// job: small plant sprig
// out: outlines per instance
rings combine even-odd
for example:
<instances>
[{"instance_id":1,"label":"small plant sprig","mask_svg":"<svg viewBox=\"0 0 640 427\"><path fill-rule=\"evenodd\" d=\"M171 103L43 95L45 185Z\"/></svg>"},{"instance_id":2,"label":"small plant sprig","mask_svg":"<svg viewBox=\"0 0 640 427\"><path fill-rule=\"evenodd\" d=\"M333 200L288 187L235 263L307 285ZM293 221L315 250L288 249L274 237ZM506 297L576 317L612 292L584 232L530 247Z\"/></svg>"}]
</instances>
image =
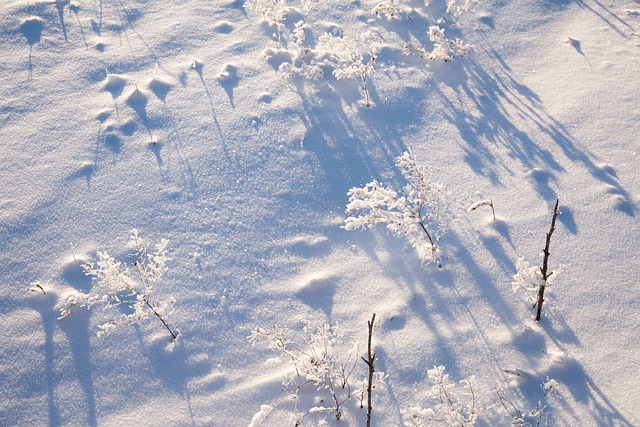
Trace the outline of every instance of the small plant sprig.
<instances>
[{"instance_id":1,"label":"small plant sprig","mask_svg":"<svg viewBox=\"0 0 640 427\"><path fill-rule=\"evenodd\" d=\"M429 26L428 36L433 45L431 52L425 46L416 46L410 43L406 44L404 50L407 55L414 54L418 54L420 57L429 59L433 61L441 61L448 62L457 57L462 57L474 51L474 46L465 42L459 38L449 39L445 37L445 29L437 25Z\"/></svg>"},{"instance_id":2,"label":"small plant sprig","mask_svg":"<svg viewBox=\"0 0 640 427\"><path fill-rule=\"evenodd\" d=\"M333 74L335 78L339 80L350 79L359 79L361 83L361 88L364 95L364 101L367 108L372 106L369 90L369 82L374 69L374 64L381 49L380 39L371 32L366 32L355 37L326 33L320 36L318 45L319 49L326 51L329 56L328 61L334 66Z\"/></svg>"},{"instance_id":3,"label":"small plant sprig","mask_svg":"<svg viewBox=\"0 0 640 427\"><path fill-rule=\"evenodd\" d=\"M275 326L271 329L257 328L250 337L250 341L264 340L269 347L280 351L284 358L292 363L294 368L293 374L285 379L283 383L285 387L285 398L277 404L272 406L269 412L274 410L288 400L298 401L301 394L308 390L317 390L322 396L317 400L320 404L309 409L302 416L321 413L333 413L338 421L342 416L342 406L354 396L351 387L351 376L356 368L358 348L357 344L343 354L339 353L344 349L338 349L341 339L341 329L336 325L323 325L314 330L309 322L305 322L303 329L306 340L306 345L300 345L289 339L289 332L286 328ZM327 406L323 404L325 396L330 396L331 405ZM265 412L263 407L260 412ZM267 419L268 413L263 419Z\"/></svg>"},{"instance_id":4,"label":"small plant sprig","mask_svg":"<svg viewBox=\"0 0 640 427\"><path fill-rule=\"evenodd\" d=\"M84 269L85 273L93 278L93 286L89 293L78 292L69 296L59 308L62 318L69 316L72 312L73 307L90 307L96 304L104 304L106 308L126 304L133 312L129 314L122 314L117 318L100 325L98 335L104 334L123 324L131 324L154 317L165 327L174 341L179 335L169 326L164 317L168 312L173 300L160 303L155 299L154 287L167 270L166 262L170 260L166 253L166 247L170 241L163 239L156 245L154 253L149 253L149 245L140 238L137 229L132 229L129 244L135 251L128 256L134 260L130 265L117 261L105 252L98 252L98 262L85 264Z\"/></svg>"},{"instance_id":5,"label":"small plant sprig","mask_svg":"<svg viewBox=\"0 0 640 427\"><path fill-rule=\"evenodd\" d=\"M488 206L491 208L493 216L493 220L495 223L496 219L494 205L492 201L493 200L487 199L486 200L482 200L475 203L468 207L468 212L472 212L483 206Z\"/></svg>"},{"instance_id":6,"label":"small plant sprig","mask_svg":"<svg viewBox=\"0 0 640 427\"><path fill-rule=\"evenodd\" d=\"M427 375L432 385L427 396L435 403L424 408L413 408L409 413L410 417L409 424L418 427L436 426L440 425L447 426L469 427L474 425L478 418L480 410L478 401L477 388L474 377L460 381L460 387L451 381L444 366L436 366L428 370Z\"/></svg>"},{"instance_id":7,"label":"small plant sprig","mask_svg":"<svg viewBox=\"0 0 640 427\"><path fill-rule=\"evenodd\" d=\"M548 417L550 413L548 409L547 403L550 399L559 397L558 390L560 389L560 385L555 379L551 379L547 376L545 380L539 385L542 391L542 395L533 409L525 413L515 404L510 400L501 389L494 392L501 405L505 410L511 419L511 425L522 427L539 427L547 424Z\"/></svg>"},{"instance_id":8,"label":"small plant sprig","mask_svg":"<svg viewBox=\"0 0 640 427\"><path fill-rule=\"evenodd\" d=\"M397 0L384 0L376 5L372 10L372 13L379 17L385 17L389 23L395 19L400 19L402 15L408 15L411 10L407 5L404 5Z\"/></svg>"},{"instance_id":9,"label":"small plant sprig","mask_svg":"<svg viewBox=\"0 0 640 427\"><path fill-rule=\"evenodd\" d=\"M304 417L324 414L325 418L332 413L338 421L343 417L344 405L353 398L358 398L362 408L367 393L369 406L371 409L371 391L378 385L384 383L385 377L383 372L374 372L375 355L371 347L371 337L374 317L370 324L368 359L362 358L369 367L369 379L357 380L363 377L363 373L359 366L359 347L357 343L345 346L342 337L342 332L338 325L324 325L314 328L306 321L303 328L304 340L300 345L290 339L291 332L282 326L275 326L270 329L258 328L250 335L250 340L264 342L268 347L278 351L284 359L293 365L293 369L283 382L285 395L283 399L273 405L262 405L260 411L254 415L252 425L259 425L267 419L273 411L285 405L286 402L293 402L293 410L299 421ZM313 396L314 407L299 409L305 397ZM368 420L371 411L368 409Z\"/></svg>"},{"instance_id":10,"label":"small plant sprig","mask_svg":"<svg viewBox=\"0 0 640 427\"><path fill-rule=\"evenodd\" d=\"M410 150L396 159L396 163L408 183L399 192L383 186L375 180L360 188L352 188L348 193L350 198L346 208L347 216L343 228L347 230L368 229L377 224L386 224L387 229L397 236L405 236L416 250L423 260L434 261L441 267L438 256L439 250L437 243L446 232L448 224L443 190L440 185L432 182L425 167L418 164Z\"/></svg>"},{"instance_id":11,"label":"small plant sprig","mask_svg":"<svg viewBox=\"0 0 640 427\"><path fill-rule=\"evenodd\" d=\"M561 214L558 210L559 202L557 198L555 205L549 231L546 235L546 240L545 247L543 251L543 262L541 267L530 267L527 262L522 259L518 259L517 264L517 274L513 276L514 281L512 283L513 290L522 289L528 293L534 308L537 306L535 321L539 321L541 317L541 313L545 290L555 283L561 272L561 269L550 272L548 263L550 254L550 248L551 238L556 228L556 223L557 217Z\"/></svg>"},{"instance_id":12,"label":"small plant sprig","mask_svg":"<svg viewBox=\"0 0 640 427\"><path fill-rule=\"evenodd\" d=\"M252 0L244 3L247 8L261 14L263 22L273 29L271 36L274 40L276 45L275 49L266 49L267 57L275 57L281 60L286 59L280 64L278 71L287 78L298 76L314 81L320 80L323 76L323 61L307 39L307 33L311 32L309 25L309 16L322 5L322 1L306 0L298 1L296 6L290 6L283 0ZM293 22L299 15L301 19Z\"/></svg>"},{"instance_id":13,"label":"small plant sprig","mask_svg":"<svg viewBox=\"0 0 640 427\"><path fill-rule=\"evenodd\" d=\"M295 22L293 30L289 30L285 24L289 16L297 12L295 8L287 5L286 1L280 0L254 0L245 2L245 6L249 9L260 13L264 22L274 29L272 36L276 43L276 47L278 51L284 50L295 51L298 57L303 57L311 52L305 45L305 32L308 28L308 19L310 14L319 7L319 2L311 0L303 0L301 6L303 11L301 19Z\"/></svg>"},{"instance_id":14,"label":"small plant sprig","mask_svg":"<svg viewBox=\"0 0 640 427\"><path fill-rule=\"evenodd\" d=\"M32 282L30 286L27 290L32 293L42 294L45 295L46 293L43 286L42 286L41 282L37 281L33 282Z\"/></svg>"},{"instance_id":15,"label":"small plant sprig","mask_svg":"<svg viewBox=\"0 0 640 427\"><path fill-rule=\"evenodd\" d=\"M470 11L479 4L479 0L446 0L447 8L443 17L438 21L441 23L445 21L449 17L452 21L454 26L458 22L459 18L464 14Z\"/></svg>"}]
</instances>

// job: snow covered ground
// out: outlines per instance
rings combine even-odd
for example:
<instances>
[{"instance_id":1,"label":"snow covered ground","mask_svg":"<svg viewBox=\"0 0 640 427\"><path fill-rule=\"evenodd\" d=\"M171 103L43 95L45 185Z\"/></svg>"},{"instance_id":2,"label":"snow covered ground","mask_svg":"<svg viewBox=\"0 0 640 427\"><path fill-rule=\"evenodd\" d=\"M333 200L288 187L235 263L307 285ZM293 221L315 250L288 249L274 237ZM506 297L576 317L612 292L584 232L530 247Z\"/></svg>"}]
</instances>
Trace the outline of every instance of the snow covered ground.
<instances>
[{"instance_id":1,"label":"snow covered ground","mask_svg":"<svg viewBox=\"0 0 640 427\"><path fill-rule=\"evenodd\" d=\"M264 21L258 6L280 2L223 0L4 0L0 6L0 317L0 426L54 426L234 426L261 425L364 425L366 414L355 389L366 376L367 321L376 313L373 341L378 371L388 375L373 391L372 426L409 425L439 408L426 370L444 365L463 404L471 402L458 381L475 376L478 425L511 425L517 407L526 415L539 404L547 378L558 381L557 396L542 400L549 426L640 426L640 256L640 158L640 0L546 0L482 1L458 17L441 0L382 2L400 9L391 19L371 13L381 0L322 0L308 15L302 54L295 42L294 23L305 18L305 1L290 1L279 43L271 36L278 29ZM375 181L399 190L405 182L394 160L409 149L444 189L452 221L439 244L442 267L423 262L407 240L389 234L382 225L363 232L343 230L349 189ZM175 343L159 322L150 319L97 336L101 324L128 311L128 306L80 308L60 320L59 308L70 294L89 293L94 285L82 268L102 251L126 263L131 228L152 244L168 239L169 269L153 290L159 301L176 298L166 321L181 334ZM353 398L344 404L339 422L333 412L312 413L312 407L332 406L331 394L310 385L301 389L297 403L285 396L282 382L294 365L280 352L249 338L257 328L288 327L288 337L306 351L305 321L312 328L338 324L343 335L334 344L337 358L351 354ZM524 293L511 291L518 258L539 266L556 196L562 213L551 243L550 268L563 267L562 275L547 292L540 323ZM343 45L322 46L322 34L330 31L352 41L369 33L369 39L348 46L363 54L380 51L366 82L373 106L366 108L360 79L337 79L331 72L350 65L330 61L349 50ZM433 50L428 31L433 24L445 29L445 36L476 46L473 53L445 62L405 54L407 44ZM314 59L324 74L317 80L283 74ZM469 212L469 205L491 199L497 220L487 205ZM534 425L541 419L535 414L525 419Z\"/></svg>"}]
</instances>

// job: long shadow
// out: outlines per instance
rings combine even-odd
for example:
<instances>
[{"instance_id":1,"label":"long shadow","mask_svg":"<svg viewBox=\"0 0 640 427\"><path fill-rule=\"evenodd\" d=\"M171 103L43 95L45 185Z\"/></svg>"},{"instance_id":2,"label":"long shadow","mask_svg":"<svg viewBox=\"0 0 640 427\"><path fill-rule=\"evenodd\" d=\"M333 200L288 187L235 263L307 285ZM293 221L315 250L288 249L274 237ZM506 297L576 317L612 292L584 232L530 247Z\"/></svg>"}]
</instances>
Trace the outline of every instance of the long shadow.
<instances>
[{"instance_id":1,"label":"long shadow","mask_svg":"<svg viewBox=\"0 0 640 427\"><path fill-rule=\"evenodd\" d=\"M103 0L99 0L98 13L98 23L97 28L94 29L98 31L95 31L97 35L100 35L102 30L103 22Z\"/></svg>"},{"instance_id":2,"label":"long shadow","mask_svg":"<svg viewBox=\"0 0 640 427\"><path fill-rule=\"evenodd\" d=\"M95 392L93 381L93 371L91 359L90 328L90 316L88 310L80 308L74 312L72 317L60 320L60 329L67 335L78 381L85 396L87 414L86 425L92 426L96 426L97 422ZM63 279L70 285L79 291L88 292L91 285L91 279L85 274L81 264L73 262L67 265L63 272Z\"/></svg>"},{"instance_id":3,"label":"long shadow","mask_svg":"<svg viewBox=\"0 0 640 427\"><path fill-rule=\"evenodd\" d=\"M172 167L173 162L171 161L174 157L179 165L180 185L191 197L196 197L199 185L193 171L188 156L184 154L185 149L181 137L182 133L179 128L180 120L166 104L166 97L172 86L158 79L154 79L148 86L151 91L158 97L163 104L163 109L164 115L160 117L156 120L156 126L160 127L163 126L168 128L168 132L164 135L161 144L155 145L150 145L150 149L155 155L161 170L161 174L163 178L168 180ZM161 156L161 150L166 150L167 161L165 162ZM179 197L176 193L175 197Z\"/></svg>"},{"instance_id":4,"label":"long shadow","mask_svg":"<svg viewBox=\"0 0 640 427\"><path fill-rule=\"evenodd\" d=\"M140 346L143 350L150 364L154 368L157 378L169 389L181 395L186 403L192 426L196 425L191 399L191 394L189 388L189 381L207 377L214 365L208 359L200 358L189 349L187 342L171 342L170 337L155 338L152 342L145 338L145 333L139 325L134 325ZM225 381L220 378L213 378L208 385L208 391L214 391L224 387Z\"/></svg>"},{"instance_id":5,"label":"long shadow","mask_svg":"<svg viewBox=\"0 0 640 427\"><path fill-rule=\"evenodd\" d=\"M85 396L87 416L86 421L89 426L97 426L96 408L95 391L93 383L93 370L91 360L90 334L89 325L89 316L88 312L82 313L78 309L78 313L74 313L73 319L62 319L60 326L61 330L66 334L69 342L73 360L75 367L75 372L81 388Z\"/></svg>"},{"instance_id":6,"label":"long shadow","mask_svg":"<svg viewBox=\"0 0 640 427\"><path fill-rule=\"evenodd\" d=\"M57 314L53 309L56 303L56 297L46 293L40 294L40 291L36 291L37 295L32 296L32 305L36 310L40 316L44 333L44 343L42 344L44 363L45 378L47 390L47 403L48 423L49 427L57 427L63 425L59 407L56 401L56 388L57 382L55 370L55 348L54 339L55 329L57 322Z\"/></svg>"},{"instance_id":7,"label":"long shadow","mask_svg":"<svg viewBox=\"0 0 640 427\"><path fill-rule=\"evenodd\" d=\"M394 279L408 291L410 296L407 311L403 311L393 318L382 323L380 328L391 330L404 328L408 317L407 312L411 313L422 322L430 334L427 341L421 344L425 347L420 353L422 357L411 364L411 368L397 371L403 382L424 382L427 369L436 365L445 365L448 371L457 376L461 374L456 355L458 350L453 345L458 341L452 337L460 333L454 326L461 324L460 313L469 314L465 300L461 296L455 284L452 274L445 269L438 269L436 265L424 265L412 249L404 241L395 237L389 236L374 244L391 245L390 250L394 255L385 260L375 258L375 250L369 251L376 263L382 266L384 271L392 272ZM482 332L474 330L472 333ZM420 342L414 345L421 346ZM406 247L406 251L400 249Z\"/></svg>"},{"instance_id":8,"label":"long shadow","mask_svg":"<svg viewBox=\"0 0 640 427\"><path fill-rule=\"evenodd\" d=\"M584 368L577 360L567 353L568 357L564 359L562 364L550 373L570 392L575 401L591 409L590 414L598 425L616 425L633 426L638 420L631 421L621 413L597 385ZM578 339L562 319L554 318L555 322L545 321L539 322L546 333L558 348L566 350L564 344L569 343L578 344ZM559 319L561 331L554 327L554 323L558 323Z\"/></svg>"},{"instance_id":9,"label":"long shadow","mask_svg":"<svg viewBox=\"0 0 640 427\"><path fill-rule=\"evenodd\" d=\"M473 60L464 61L463 65L467 78L457 79L453 85L445 82L454 93L456 99L451 99L450 95L438 90L438 95L445 108L445 117L458 128L466 155L465 160L475 172L490 179L494 185L502 184L499 179L501 172L497 167L510 171L508 166L495 155L496 148L507 149L508 155L519 160L531 170L540 164L557 172L563 172L562 168L550 152L534 142L530 136L513 123L513 118L509 109L514 108L518 113L531 116L529 112L534 109L538 99L536 95L521 86L507 86L504 77L492 70L486 71ZM528 105L522 103L523 98L528 100ZM465 105L464 109L457 106ZM515 99L509 95L516 95Z\"/></svg>"},{"instance_id":10,"label":"long shadow","mask_svg":"<svg viewBox=\"0 0 640 427\"><path fill-rule=\"evenodd\" d=\"M161 61L154 48L147 42L145 38L141 36L135 28L136 22L142 18L142 13L135 9L127 9L122 0L111 0L111 3L116 12L118 23L107 24L107 29L115 32L124 37L132 54L136 54L137 52L132 45L128 32L132 32L139 41L143 44L147 51L146 56L152 61L157 64ZM100 0L100 23L96 32L99 34L102 29L103 22L102 7L102 0Z\"/></svg>"},{"instance_id":11,"label":"long shadow","mask_svg":"<svg viewBox=\"0 0 640 427\"><path fill-rule=\"evenodd\" d=\"M34 45L41 41L42 33L44 26L44 21L38 17L30 17L23 21L20 27L20 31L26 39L29 46L29 57L28 62L29 80L31 80L33 76L33 63L32 58Z\"/></svg>"},{"instance_id":12,"label":"long shadow","mask_svg":"<svg viewBox=\"0 0 640 427\"><path fill-rule=\"evenodd\" d=\"M404 91L405 100L395 99L387 102L380 100L375 89L375 80L370 83L370 94L376 105L370 109L360 105L359 83L353 82L353 91L341 89L350 86L350 82L337 82L330 77L318 84L296 81L292 82L291 87L297 94L301 102L302 111L298 115L307 131L302 142L302 150L312 155L309 159L319 167L317 177L322 179L322 191L311 195L315 207L325 206L332 211L338 207L341 211L346 204L348 190L355 186L361 186L375 179L386 184L400 181L401 174L394 160L408 148L404 140L411 130L411 125L421 116L424 95L419 89L410 88ZM406 103L410 103L416 107L406 111ZM340 89L332 89L335 83ZM347 113L346 108L352 109Z\"/></svg>"},{"instance_id":13,"label":"long shadow","mask_svg":"<svg viewBox=\"0 0 640 427\"><path fill-rule=\"evenodd\" d=\"M317 98L307 93L303 85L295 88L302 102L302 110L298 115L306 129L301 149L309 155L308 160L310 167L318 171L310 178L319 183L318 191L308 194L309 198L303 202L315 206L313 210L334 210L340 206L344 206L348 189L355 185L360 185L372 179L376 169L373 164L376 160L371 158L367 159L367 144L360 136L358 131L353 125L337 99L332 97Z\"/></svg>"},{"instance_id":14,"label":"long shadow","mask_svg":"<svg viewBox=\"0 0 640 427\"><path fill-rule=\"evenodd\" d=\"M464 378L463 367L458 364L458 354L464 351L464 346L460 344L462 333L470 340L477 340L478 350L477 359L484 358L492 362L495 376L504 379L504 374L500 371L502 359L493 348L492 340L486 334L468 297L464 296L455 280L454 275L445 268L440 270L435 266L423 265L413 254L412 249L407 247L407 251L386 260L375 259L374 263L382 265L384 270L390 272L398 283L410 291L412 297L407 307L391 319L384 319L378 326L392 343L393 331L405 328L407 319L414 316L421 321L428 332L419 342L412 343L418 350L420 357L403 367L393 359L393 344L391 350L377 349L380 370L392 376L386 387L398 419L402 419L401 407L403 407L395 393L393 385L397 380L405 384L414 384L415 389L427 391L431 385L427 379L426 371L436 365L444 365L452 378L460 379ZM502 307L501 317L513 320L514 315L508 309L508 304L502 301L495 303L497 291L491 289L488 275L475 265L470 269L475 279L479 280L476 287L485 288L491 307ZM469 252L459 255L465 258L458 263L465 266L472 260ZM467 325L472 328L456 329L460 325ZM390 248L392 253L402 252L394 248ZM397 242L397 246L402 246L404 242ZM392 242L378 242L378 244L387 244ZM428 407L431 402L423 402Z\"/></svg>"},{"instance_id":15,"label":"long shadow","mask_svg":"<svg viewBox=\"0 0 640 427\"><path fill-rule=\"evenodd\" d=\"M495 313L500 319L500 323L507 326L520 324L520 320L513 311L509 308L509 304L500 297L502 293L496 286L496 284L492 277L477 264L472 253L467 248L464 241L462 241L455 231L451 231L443 238L444 246L443 251L451 251L456 263L465 268L473 279L475 289L482 300L489 302L495 311ZM500 264L510 264L509 257L499 251L494 254Z\"/></svg>"},{"instance_id":16,"label":"long shadow","mask_svg":"<svg viewBox=\"0 0 640 427\"><path fill-rule=\"evenodd\" d=\"M62 30L65 42L68 42L68 39L67 30L64 18L64 8L66 3L69 3L67 2L61 1L57 1L56 3L56 7Z\"/></svg>"},{"instance_id":17,"label":"long shadow","mask_svg":"<svg viewBox=\"0 0 640 427\"><path fill-rule=\"evenodd\" d=\"M624 29L631 33L635 31L633 27L601 2L597 0L588 0L596 6L590 6L586 0L572 0L582 8L588 10L604 22L608 26L625 39L629 38L629 35L624 33Z\"/></svg>"},{"instance_id":18,"label":"long shadow","mask_svg":"<svg viewBox=\"0 0 640 427\"><path fill-rule=\"evenodd\" d=\"M438 95L445 108L446 118L457 127L462 139L461 146L466 152L465 160L477 174L489 178L494 185L501 185L499 176L504 172L512 173L508 165L495 155L495 148L506 150L509 157L516 159L530 170L533 186L550 207L555 200L556 195L552 185L557 179L557 174L565 172L551 152L535 140L534 132L544 136L544 143L557 145L569 160L581 164L593 178L608 186L609 192L619 199L616 209L630 216L635 216L636 206L628 191L623 187L610 167L599 165L594 155L580 147L563 125L546 112L538 95L513 77L508 66L495 50L487 49L482 52L494 61L496 68L483 67L473 60L465 61L464 66L467 78L450 83L444 80L457 99L451 99L451 95L439 90ZM523 121L533 126L533 131L523 131L516 121ZM570 229L576 229L575 224L568 224ZM473 108L457 106L471 104Z\"/></svg>"},{"instance_id":19,"label":"long shadow","mask_svg":"<svg viewBox=\"0 0 640 427\"><path fill-rule=\"evenodd\" d=\"M84 30L84 29L80 20L79 17L80 6L76 4L71 4L69 7L71 11L75 14L76 20L82 36L84 44L86 49L90 48L89 47Z\"/></svg>"},{"instance_id":20,"label":"long shadow","mask_svg":"<svg viewBox=\"0 0 640 427\"><path fill-rule=\"evenodd\" d=\"M85 408L74 408L74 413L86 408L86 419L83 424L89 426L97 426L97 420L95 393L92 375L89 322L90 320L88 311L83 309L77 309L70 318L58 319L58 313L55 308L57 301L57 296L46 292L46 286L43 290L34 289L34 293L28 301L28 305L32 307L40 316L44 333L44 341L42 345L44 362L44 373L47 390L47 403L48 423L49 427L56 427L64 425L60 409L60 395L58 390L61 384L60 379L60 373L56 372L55 335L57 330L63 331L66 335L69 343L75 370L75 376L85 397ZM77 290L82 291L88 291L91 280L84 274L81 264L73 262L67 265L62 272L62 279Z\"/></svg>"},{"instance_id":21,"label":"long shadow","mask_svg":"<svg viewBox=\"0 0 640 427\"><path fill-rule=\"evenodd\" d=\"M214 125L220 140L221 145L226 158L229 164L234 164L237 169L241 171L245 169L237 159L233 159L228 149L226 140L221 128L213 101L211 92L204 78L204 64L194 61L191 68L198 76L205 92L207 100L208 100Z\"/></svg>"}]
</instances>

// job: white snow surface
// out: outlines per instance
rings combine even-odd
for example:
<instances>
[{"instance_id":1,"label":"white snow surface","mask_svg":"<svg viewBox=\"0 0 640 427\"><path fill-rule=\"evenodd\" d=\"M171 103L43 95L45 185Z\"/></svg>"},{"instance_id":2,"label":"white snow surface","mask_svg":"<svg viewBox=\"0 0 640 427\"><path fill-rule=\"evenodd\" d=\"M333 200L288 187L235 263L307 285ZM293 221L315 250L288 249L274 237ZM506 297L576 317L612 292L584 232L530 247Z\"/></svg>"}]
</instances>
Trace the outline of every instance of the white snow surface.
<instances>
[{"instance_id":1,"label":"white snow surface","mask_svg":"<svg viewBox=\"0 0 640 427\"><path fill-rule=\"evenodd\" d=\"M293 366L276 351L248 338L257 327L286 326L295 340L304 341L302 324L340 324L347 350L355 340L365 357L368 319L377 314L373 338L378 370L389 376L373 392L372 426L410 425L412 408L430 406L428 369L443 364L454 383L473 376L485 391L478 425L512 425L494 390L503 390L524 413L535 407L547 376L559 382L559 397L547 404L549 426L640 426L640 222L640 0L545 0L483 1L448 26L445 34L475 45L474 53L444 63L402 54L403 42L428 42L428 28L438 20L420 0L399 1L410 13L388 20L371 14L378 1L323 0L309 15L307 41L335 28L351 38L369 31L380 38L380 52L368 83L373 106L364 106L359 80L336 80L327 68L319 81L283 76L278 67L288 56L278 52L270 26L241 0L4 0L0 5L0 390L0 426L292 426L301 415L302 425L364 426L366 411L353 399L340 418L312 410L321 404L300 400L297 416L291 404L272 407L284 398L282 380ZM348 190L374 180L398 188L403 184L394 159L409 149L445 190L453 220L439 244L442 267L423 263L407 242L375 227L361 231L343 230ZM168 239L169 270L155 288L157 299L176 299L165 319L181 334L175 343L155 319L120 327L105 336L95 335L113 311L80 308L61 320L57 307L68 294L90 291L92 283L81 267L103 251L124 263L131 228L152 244ZM551 245L550 265L563 267L562 276L547 291L540 323L525 295L511 291L518 258L539 266L556 196L562 212ZM290 16L302 16L302 2L291 2ZM495 207L496 222L489 206L467 207L489 199ZM364 378L367 366L360 360L354 375Z\"/></svg>"}]
</instances>

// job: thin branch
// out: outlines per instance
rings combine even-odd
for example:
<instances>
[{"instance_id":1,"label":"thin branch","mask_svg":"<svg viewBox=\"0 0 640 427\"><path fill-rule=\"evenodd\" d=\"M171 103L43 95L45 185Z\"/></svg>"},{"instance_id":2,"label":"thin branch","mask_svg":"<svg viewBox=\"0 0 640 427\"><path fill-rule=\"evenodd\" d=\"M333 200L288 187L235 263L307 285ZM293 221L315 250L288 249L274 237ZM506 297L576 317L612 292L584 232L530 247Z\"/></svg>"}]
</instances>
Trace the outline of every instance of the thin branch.
<instances>
[{"instance_id":1,"label":"thin branch","mask_svg":"<svg viewBox=\"0 0 640 427\"><path fill-rule=\"evenodd\" d=\"M552 235L556 228L556 220L559 214L558 208L559 202L559 197L556 201L553 213L550 229L546 237L546 242L544 252L543 264L541 268L543 283L539 286L538 293L536 321L540 321L541 315L542 305L544 301L544 294L548 278L552 275L548 273L548 261L550 253L550 244Z\"/></svg>"},{"instance_id":2,"label":"thin branch","mask_svg":"<svg viewBox=\"0 0 640 427\"><path fill-rule=\"evenodd\" d=\"M376 314L374 313L371 320L367 322L368 326L368 359L364 359L364 357L361 359L367 364L369 371L367 389L367 402L368 406L366 420L366 426L370 427L371 423L372 401L373 377L374 377L376 353L372 350L372 336L373 330Z\"/></svg>"},{"instance_id":3,"label":"thin branch","mask_svg":"<svg viewBox=\"0 0 640 427\"><path fill-rule=\"evenodd\" d=\"M171 335L174 341L177 339L177 334L173 332L173 331L166 322L161 315L155 308L155 306L151 304L147 295L143 294L133 287L127 285L128 288L137 296L142 298L144 302L157 318L164 326Z\"/></svg>"}]
</instances>

